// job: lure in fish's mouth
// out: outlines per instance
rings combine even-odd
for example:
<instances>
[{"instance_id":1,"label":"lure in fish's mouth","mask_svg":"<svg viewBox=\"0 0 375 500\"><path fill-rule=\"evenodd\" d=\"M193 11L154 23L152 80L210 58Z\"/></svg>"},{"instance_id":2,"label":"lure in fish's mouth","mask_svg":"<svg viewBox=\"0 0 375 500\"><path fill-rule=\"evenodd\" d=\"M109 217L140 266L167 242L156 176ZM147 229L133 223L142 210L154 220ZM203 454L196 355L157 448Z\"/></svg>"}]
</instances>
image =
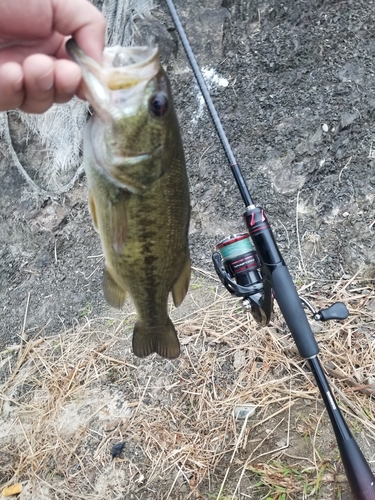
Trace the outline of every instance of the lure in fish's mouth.
<instances>
[{"instance_id":1,"label":"lure in fish's mouth","mask_svg":"<svg viewBox=\"0 0 375 500\"><path fill-rule=\"evenodd\" d=\"M102 66L85 54L73 39L69 39L66 44L66 51L81 68L84 84L83 88L86 98L103 119L114 119L135 114L141 105L144 91L149 81L156 76L160 69L159 52L158 47L124 47L118 46L108 47L104 50Z\"/></svg>"}]
</instances>

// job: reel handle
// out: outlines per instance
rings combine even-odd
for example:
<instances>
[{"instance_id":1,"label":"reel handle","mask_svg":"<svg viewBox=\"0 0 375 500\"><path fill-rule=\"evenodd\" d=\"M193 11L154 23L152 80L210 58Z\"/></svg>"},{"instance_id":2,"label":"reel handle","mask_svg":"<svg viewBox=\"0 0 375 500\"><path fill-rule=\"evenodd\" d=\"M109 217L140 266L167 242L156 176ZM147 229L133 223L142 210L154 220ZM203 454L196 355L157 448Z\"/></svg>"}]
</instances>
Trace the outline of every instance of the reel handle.
<instances>
[{"instance_id":1,"label":"reel handle","mask_svg":"<svg viewBox=\"0 0 375 500\"><path fill-rule=\"evenodd\" d=\"M348 310L345 304L341 302L337 302L330 307L321 310L316 313L315 319L320 321L339 320L343 320L347 318L349 314Z\"/></svg>"}]
</instances>

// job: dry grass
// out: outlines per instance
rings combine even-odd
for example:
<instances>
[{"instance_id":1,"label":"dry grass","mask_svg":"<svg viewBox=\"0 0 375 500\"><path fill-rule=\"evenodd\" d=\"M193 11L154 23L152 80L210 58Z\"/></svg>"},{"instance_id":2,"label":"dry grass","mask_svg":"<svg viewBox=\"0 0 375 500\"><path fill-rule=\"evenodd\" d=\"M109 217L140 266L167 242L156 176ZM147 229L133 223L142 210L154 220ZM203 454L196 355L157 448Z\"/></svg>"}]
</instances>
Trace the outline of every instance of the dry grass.
<instances>
[{"instance_id":1,"label":"dry grass","mask_svg":"<svg viewBox=\"0 0 375 500\"><path fill-rule=\"evenodd\" d=\"M134 313L130 311L118 318L86 319L85 323L54 337L38 337L1 353L0 365L6 377L0 391L0 487L20 481L26 486L20 498L102 499L131 498L138 499L255 498L334 498L346 485L332 432L306 363L300 359L282 320L277 316L269 327L261 329L239 309L237 300L231 299L212 279L195 279L184 311L173 311L182 346L182 357L172 362L155 357L139 361L129 350ZM323 365L327 370L344 415L350 422L360 445L370 460L375 438L374 414L375 366L374 345L375 293L355 282L342 282L317 293L313 284L304 287L304 294L318 308L342 299L350 308L350 317L343 323L334 322L315 324ZM246 403L256 404L257 414L246 421L235 421L233 414L235 406ZM111 447L120 442L126 443L120 456L112 460Z\"/></svg>"}]
</instances>

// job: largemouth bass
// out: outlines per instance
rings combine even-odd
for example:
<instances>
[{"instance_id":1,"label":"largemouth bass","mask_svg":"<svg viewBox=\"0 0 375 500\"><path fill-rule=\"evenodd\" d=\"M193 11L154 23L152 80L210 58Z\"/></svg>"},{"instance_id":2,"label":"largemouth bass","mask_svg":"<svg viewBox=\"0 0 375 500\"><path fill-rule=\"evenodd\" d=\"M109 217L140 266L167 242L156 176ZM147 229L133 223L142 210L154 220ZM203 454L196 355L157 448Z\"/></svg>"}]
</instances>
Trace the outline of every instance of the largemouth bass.
<instances>
[{"instance_id":1,"label":"largemouth bass","mask_svg":"<svg viewBox=\"0 0 375 500\"><path fill-rule=\"evenodd\" d=\"M188 245L188 231L190 207L187 174L177 118L174 109L169 81L160 63L158 49L151 47L107 47L104 52L101 66L86 55L71 38L67 43L67 50L83 71L83 92L95 111L86 128L84 140L84 161L89 187L89 206L94 226L99 234L105 258L103 284L104 296L111 306L119 308L123 305L128 291L138 312L132 342L134 354L142 358L154 352L166 358L175 358L180 354L180 348L175 329L168 315L168 298L170 291L176 307L182 302L187 292L190 278L190 261Z\"/></svg>"}]
</instances>

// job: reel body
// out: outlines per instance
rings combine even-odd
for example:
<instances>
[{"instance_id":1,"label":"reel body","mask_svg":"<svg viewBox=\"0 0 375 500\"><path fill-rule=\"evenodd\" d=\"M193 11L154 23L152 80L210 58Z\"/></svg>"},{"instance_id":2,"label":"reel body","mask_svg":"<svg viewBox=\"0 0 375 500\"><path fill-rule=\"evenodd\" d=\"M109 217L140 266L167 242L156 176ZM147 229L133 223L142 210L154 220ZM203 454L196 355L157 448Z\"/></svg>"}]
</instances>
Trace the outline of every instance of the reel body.
<instances>
[{"instance_id":1,"label":"reel body","mask_svg":"<svg viewBox=\"0 0 375 500\"><path fill-rule=\"evenodd\" d=\"M273 297L270 282L262 276L261 265L259 258L248 233L239 233L225 238L218 243L212 257L215 270L223 284L231 294L243 298L242 304L245 311L250 312L258 323L264 326L269 323L272 311Z\"/></svg>"}]
</instances>

